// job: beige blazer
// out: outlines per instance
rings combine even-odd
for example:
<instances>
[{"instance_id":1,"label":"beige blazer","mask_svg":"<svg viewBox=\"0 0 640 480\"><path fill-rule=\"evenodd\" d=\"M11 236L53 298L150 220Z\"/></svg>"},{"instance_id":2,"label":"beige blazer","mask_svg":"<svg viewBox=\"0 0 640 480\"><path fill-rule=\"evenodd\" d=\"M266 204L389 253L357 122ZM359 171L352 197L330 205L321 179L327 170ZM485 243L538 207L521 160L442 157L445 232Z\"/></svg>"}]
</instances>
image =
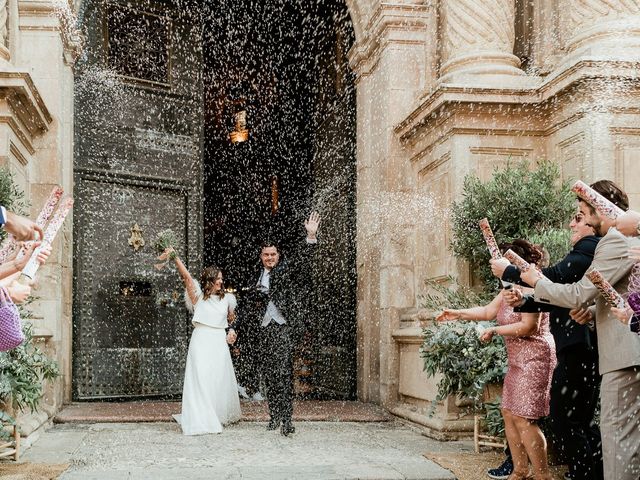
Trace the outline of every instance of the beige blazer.
<instances>
[{"instance_id":1,"label":"beige blazer","mask_svg":"<svg viewBox=\"0 0 640 480\"><path fill-rule=\"evenodd\" d=\"M535 289L535 301L568 308L584 307L590 305L595 298L596 308L596 326L599 354L599 370L601 374L640 365L640 335L630 331L629 327L622 324L611 312L610 306L606 303L588 278L584 277L574 284L556 284L547 279L538 280ZM640 247L640 238L623 236L616 228L611 228L597 245L592 264L621 295L627 292L630 271L635 261L628 256L629 247Z\"/></svg>"}]
</instances>

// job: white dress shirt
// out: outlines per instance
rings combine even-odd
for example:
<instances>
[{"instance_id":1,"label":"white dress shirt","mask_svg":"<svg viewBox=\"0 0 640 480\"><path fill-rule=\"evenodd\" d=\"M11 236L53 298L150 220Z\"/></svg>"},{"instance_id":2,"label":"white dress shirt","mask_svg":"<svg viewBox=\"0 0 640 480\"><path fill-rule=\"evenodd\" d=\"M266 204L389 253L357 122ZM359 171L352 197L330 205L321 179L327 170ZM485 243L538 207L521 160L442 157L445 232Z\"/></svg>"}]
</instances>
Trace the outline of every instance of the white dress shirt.
<instances>
[{"instance_id":1,"label":"white dress shirt","mask_svg":"<svg viewBox=\"0 0 640 480\"><path fill-rule=\"evenodd\" d=\"M266 327L271 321L275 321L278 325L284 325L286 322L283 316L275 304L270 300L267 307L261 326ZM270 284L270 271L265 268L262 273L258 282L258 286L263 292L268 293Z\"/></svg>"}]
</instances>

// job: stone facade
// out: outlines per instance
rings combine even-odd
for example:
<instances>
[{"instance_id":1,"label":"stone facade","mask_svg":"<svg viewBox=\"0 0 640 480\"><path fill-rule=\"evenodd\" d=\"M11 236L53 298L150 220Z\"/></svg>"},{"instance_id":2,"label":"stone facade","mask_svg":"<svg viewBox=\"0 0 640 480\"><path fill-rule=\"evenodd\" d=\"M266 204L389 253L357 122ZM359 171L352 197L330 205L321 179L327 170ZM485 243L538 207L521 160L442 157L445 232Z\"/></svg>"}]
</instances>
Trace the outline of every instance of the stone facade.
<instances>
[{"instance_id":1,"label":"stone facade","mask_svg":"<svg viewBox=\"0 0 640 480\"><path fill-rule=\"evenodd\" d=\"M501 0L448 0L444 2L413 2L360 6L362 27L350 56L358 78L358 217L361 226L372 213L368 199L371 189L383 184L390 194L404 192L433 198L436 213L460 196L465 175L472 172L485 180L510 158L550 159L559 163L563 176L590 181L607 177L621 184L631 196L632 207L640 207L638 180L640 173L637 124L639 111L637 69L640 58L636 47L640 17L635 2L572 0L562 2ZM452 399L439 406L434 417L425 414L435 394L435 380L426 378L419 355L421 328L433 312L421 311L419 301L426 279L444 279L448 274L469 281L468 267L452 258L448 250L449 224L446 218L426 229L407 218L388 230L387 238L358 243L358 255L375 257L376 263L359 271L358 321L359 389L361 399L380 402L396 414L422 424L443 437L472 428Z\"/></svg>"},{"instance_id":2,"label":"stone facade","mask_svg":"<svg viewBox=\"0 0 640 480\"><path fill-rule=\"evenodd\" d=\"M0 163L8 167L31 203L30 214L35 218L54 185L61 185L67 194L73 194L72 172L73 144L73 64L79 51L79 39L66 22L66 16L71 12L70 6L62 1L7 0L0 2L0 101L2 112L0 116ZM37 299L32 306L36 340L43 343L46 351L58 360L64 376L54 385L49 385L39 413L24 415L20 420L23 431L28 434L50 417L68 397L70 385L68 372L71 359L71 344L72 222L68 219L54 245L54 252L48 263L39 273L39 285L35 292Z\"/></svg>"},{"instance_id":3,"label":"stone facade","mask_svg":"<svg viewBox=\"0 0 640 480\"><path fill-rule=\"evenodd\" d=\"M431 313L420 310L419 301L426 279L443 279L447 274L469 279L469 268L453 259L448 251L449 225L445 215L434 226L418 215L392 215L378 236L367 235L367 228L378 220L381 194L395 202L419 202L430 197L434 213L446 208L460 194L465 173L487 178L509 158L551 159L559 163L563 176L591 180L610 177L625 187L635 208L640 208L640 90L638 81L640 14L636 3L623 0L447 0L443 1L401 0L391 3L374 0L346 0L354 25L356 41L348 56L356 77L357 117L357 325L358 395L361 400L381 404L394 413L424 425L443 436L467 431L472 427L452 399L439 406L433 418L425 413L435 395L435 381L424 376L418 351L422 326ZM11 0L1 3L9 28L0 30L0 77L3 83L0 158L11 165L37 208L54 182L71 191L73 126L72 79L73 43L49 1ZM66 374L47 397L45 412L52 412L71 396L71 240L69 227L43 275L36 324Z\"/></svg>"}]
</instances>

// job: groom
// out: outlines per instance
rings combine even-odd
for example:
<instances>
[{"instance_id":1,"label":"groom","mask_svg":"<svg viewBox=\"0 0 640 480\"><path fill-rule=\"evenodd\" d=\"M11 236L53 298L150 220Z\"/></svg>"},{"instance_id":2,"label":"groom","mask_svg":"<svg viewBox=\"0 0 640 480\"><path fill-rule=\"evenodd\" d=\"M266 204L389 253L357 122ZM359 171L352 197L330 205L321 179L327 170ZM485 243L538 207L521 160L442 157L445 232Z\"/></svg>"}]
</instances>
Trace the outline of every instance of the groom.
<instances>
[{"instance_id":1,"label":"groom","mask_svg":"<svg viewBox=\"0 0 640 480\"><path fill-rule=\"evenodd\" d=\"M310 255L315 249L320 218L317 212L312 212L305 224L307 245L295 261L280 260L280 252L274 243L266 243L262 245L260 257L262 267L252 291L252 298L247 299L255 305L254 314L237 319L229 333L231 342L235 342L237 329L241 333L247 322L260 326L254 330L260 337L260 361L267 389L267 396L270 418L267 430L275 430L282 422L281 433L286 436L295 432L292 422L293 400L293 352L297 335L304 327L304 318L307 313L304 307L305 301L309 299L311 278L309 260Z\"/></svg>"}]
</instances>

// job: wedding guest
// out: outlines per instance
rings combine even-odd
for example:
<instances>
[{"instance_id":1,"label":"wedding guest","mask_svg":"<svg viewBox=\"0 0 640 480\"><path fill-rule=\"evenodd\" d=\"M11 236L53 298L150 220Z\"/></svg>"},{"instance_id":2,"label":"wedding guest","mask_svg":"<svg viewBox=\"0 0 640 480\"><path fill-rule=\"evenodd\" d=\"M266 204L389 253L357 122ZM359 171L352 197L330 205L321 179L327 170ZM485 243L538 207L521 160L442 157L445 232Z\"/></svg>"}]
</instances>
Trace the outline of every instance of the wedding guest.
<instances>
[{"instance_id":1,"label":"wedding guest","mask_svg":"<svg viewBox=\"0 0 640 480\"><path fill-rule=\"evenodd\" d=\"M185 297L187 305L193 312L192 322L194 327L188 350L182 399L182 413L173 417L180 423L184 435L197 435L222 432L224 425L240 420L241 412L237 389L237 383L228 346L229 338L226 332L228 321L235 309L235 296L224 293L222 272L217 267L211 266L204 269L199 283L193 279L185 266L172 248L167 248L161 256L160 260L173 259L186 288Z\"/></svg>"},{"instance_id":2,"label":"wedding guest","mask_svg":"<svg viewBox=\"0 0 640 480\"><path fill-rule=\"evenodd\" d=\"M640 475L640 336L631 332L615 318L610 307L587 277L573 284L560 284L541 277L534 268L521 273L522 280L533 287L536 301L572 309L570 313L571 317L580 324L595 322L599 356L599 371L602 376L600 397L601 403L600 427L602 439L604 479L637 480ZM598 270L607 281L621 294L627 292L629 274L635 262L629 254L629 249L640 246L640 238L625 236L615 228L616 220L601 215L586 202L579 200L579 209L586 219L587 224L593 227L596 234L603 237L596 248L591 267ZM623 210L628 210L628 197L614 182L602 180L590 186ZM584 308L595 300L595 308Z\"/></svg>"},{"instance_id":3,"label":"wedding guest","mask_svg":"<svg viewBox=\"0 0 640 480\"><path fill-rule=\"evenodd\" d=\"M602 461L600 432L594 418L599 390L600 378L598 371L597 343L594 332L587 326L576 323L570 318L569 309L535 302L532 296L526 295L515 310L521 312L550 311L550 328L556 347L557 366L554 371L550 395L550 412L549 423L557 451L563 453L569 466L569 476L574 480L602 480ZM541 269L543 275L554 282L563 283L572 283L580 279L590 266L600 237L594 235L593 228L587 224L583 214L577 211L570 223L572 250L557 264ZM491 260L493 274L507 282L521 283L520 271L505 258Z\"/></svg>"},{"instance_id":4,"label":"wedding guest","mask_svg":"<svg viewBox=\"0 0 640 480\"><path fill-rule=\"evenodd\" d=\"M252 289L253 314L241 316L230 331L232 343L236 338L236 332L246 331L246 324L252 324L253 329L260 337L260 353L259 357L267 390L267 399L270 419L266 430L276 430L281 423L281 433L286 436L296 432L292 423L293 403L293 353L296 339L304 328L308 313L306 305L310 295L311 274L310 255L314 250L313 246L318 242L316 236L321 218L317 212L312 212L305 222L306 236L306 246L295 261L288 262L280 260L280 252L277 246L268 242L262 245L260 256L262 266Z\"/></svg>"},{"instance_id":5,"label":"wedding guest","mask_svg":"<svg viewBox=\"0 0 640 480\"><path fill-rule=\"evenodd\" d=\"M640 335L640 309L634 310L627 304L625 308L620 308L612 307L612 312L623 325L628 325L630 331ZM629 296L630 302L632 298L634 302L640 304L640 292L634 292Z\"/></svg>"},{"instance_id":6,"label":"wedding guest","mask_svg":"<svg viewBox=\"0 0 640 480\"><path fill-rule=\"evenodd\" d=\"M40 245L40 242L28 242L17 251L13 258L0 265L0 285L6 288L12 301L17 304L24 303L32 293L32 283L24 284L17 282L21 272L24 268L34 253L35 249ZM45 263L51 253L51 246L48 245L39 250L37 258L41 265ZM20 259L15 258L20 250L23 254Z\"/></svg>"},{"instance_id":7,"label":"wedding guest","mask_svg":"<svg viewBox=\"0 0 640 480\"><path fill-rule=\"evenodd\" d=\"M556 364L554 340L549 330L549 317L547 313L516 313L504 300L504 289L488 305L466 309L446 309L437 317L437 321L462 320L483 321L497 319L498 326L485 329L481 336L482 341L489 342L495 334L504 336L507 351L508 369L504 382L501 410L504 419L506 436L513 460L514 470L508 479L519 480L527 478L531 461L535 480L552 480L548 466L546 440L536 420L549 414L549 394L553 370ZM542 252L529 242L519 240L518 244L500 245L505 250L510 248L530 263L538 263L542 258Z\"/></svg>"},{"instance_id":8,"label":"wedding guest","mask_svg":"<svg viewBox=\"0 0 640 480\"><path fill-rule=\"evenodd\" d=\"M44 237L43 229L34 222L26 218L7 210L4 206L0 206L0 224L6 231L14 236L17 241L39 240Z\"/></svg>"},{"instance_id":9,"label":"wedding guest","mask_svg":"<svg viewBox=\"0 0 640 480\"><path fill-rule=\"evenodd\" d=\"M640 290L636 290L634 291L630 291L625 308L618 308L612 307L612 312L621 323L629 326L629 330L640 335ZM640 248L632 248L629 252L631 257L637 262L632 271L631 277L636 277L634 282L629 283L640 283L640 254Z\"/></svg>"},{"instance_id":10,"label":"wedding guest","mask_svg":"<svg viewBox=\"0 0 640 480\"><path fill-rule=\"evenodd\" d=\"M640 212L629 210L622 215L617 218L615 225L618 230L623 234L627 236L640 236Z\"/></svg>"}]
</instances>

